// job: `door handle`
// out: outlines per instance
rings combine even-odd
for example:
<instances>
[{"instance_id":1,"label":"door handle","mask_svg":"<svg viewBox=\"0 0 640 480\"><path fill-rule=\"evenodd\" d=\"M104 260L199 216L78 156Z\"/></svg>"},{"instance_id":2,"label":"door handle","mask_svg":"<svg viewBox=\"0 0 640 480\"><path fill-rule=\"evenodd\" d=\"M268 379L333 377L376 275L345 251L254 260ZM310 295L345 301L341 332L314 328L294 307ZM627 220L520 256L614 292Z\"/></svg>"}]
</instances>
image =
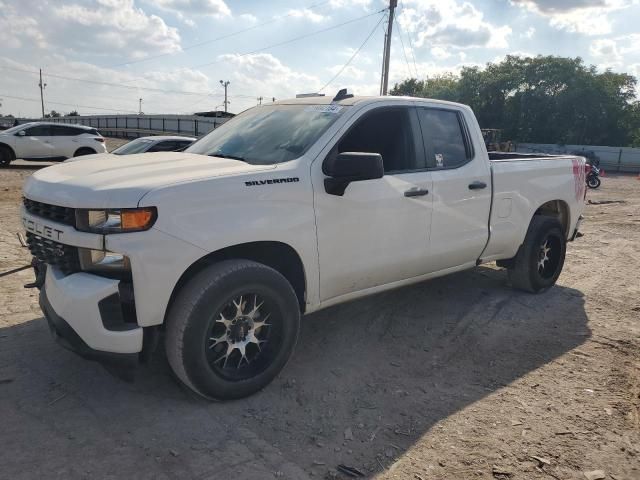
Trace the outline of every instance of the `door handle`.
<instances>
[{"instance_id":1,"label":"door handle","mask_svg":"<svg viewBox=\"0 0 640 480\"><path fill-rule=\"evenodd\" d=\"M429 193L427 189L423 189L415 187L411 189L404 192L404 196L407 197L414 197L427 195Z\"/></svg>"},{"instance_id":2,"label":"door handle","mask_svg":"<svg viewBox=\"0 0 640 480\"><path fill-rule=\"evenodd\" d=\"M471 190L483 189L487 187L487 184L484 182L479 181L475 181L468 185L468 188Z\"/></svg>"}]
</instances>

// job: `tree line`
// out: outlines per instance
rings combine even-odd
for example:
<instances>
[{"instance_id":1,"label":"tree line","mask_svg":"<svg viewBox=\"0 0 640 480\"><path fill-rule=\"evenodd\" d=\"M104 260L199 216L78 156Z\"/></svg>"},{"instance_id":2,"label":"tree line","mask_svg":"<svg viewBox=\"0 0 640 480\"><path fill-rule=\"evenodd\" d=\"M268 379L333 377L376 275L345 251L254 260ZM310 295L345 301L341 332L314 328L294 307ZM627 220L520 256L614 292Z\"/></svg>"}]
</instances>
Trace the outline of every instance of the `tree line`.
<instances>
[{"instance_id":1,"label":"tree line","mask_svg":"<svg viewBox=\"0 0 640 480\"><path fill-rule=\"evenodd\" d=\"M581 58L569 58L550 56L525 57L507 56L502 62L488 63L485 68L463 67L459 74L443 74L424 80L409 78L395 85L390 93L394 95L406 95L460 102L472 107L482 128L502 129L502 139L520 142L621 146L640 146L640 103L636 96L637 79L632 75L609 71L599 72L595 66L586 66Z\"/></svg>"}]
</instances>

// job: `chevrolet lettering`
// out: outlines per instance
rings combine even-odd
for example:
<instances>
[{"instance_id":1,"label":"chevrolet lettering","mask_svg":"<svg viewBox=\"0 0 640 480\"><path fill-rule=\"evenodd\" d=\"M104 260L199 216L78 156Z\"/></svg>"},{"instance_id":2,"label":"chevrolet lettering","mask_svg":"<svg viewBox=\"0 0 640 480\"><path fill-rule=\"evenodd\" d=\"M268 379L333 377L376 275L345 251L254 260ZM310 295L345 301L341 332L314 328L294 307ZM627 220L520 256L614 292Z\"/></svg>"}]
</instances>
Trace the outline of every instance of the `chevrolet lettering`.
<instances>
[{"instance_id":1,"label":"chevrolet lettering","mask_svg":"<svg viewBox=\"0 0 640 480\"><path fill-rule=\"evenodd\" d=\"M37 235L48 238L54 240L60 241L62 238L63 231L54 228L48 225L39 223L25 217L22 217L22 222L25 229L26 230Z\"/></svg>"}]
</instances>

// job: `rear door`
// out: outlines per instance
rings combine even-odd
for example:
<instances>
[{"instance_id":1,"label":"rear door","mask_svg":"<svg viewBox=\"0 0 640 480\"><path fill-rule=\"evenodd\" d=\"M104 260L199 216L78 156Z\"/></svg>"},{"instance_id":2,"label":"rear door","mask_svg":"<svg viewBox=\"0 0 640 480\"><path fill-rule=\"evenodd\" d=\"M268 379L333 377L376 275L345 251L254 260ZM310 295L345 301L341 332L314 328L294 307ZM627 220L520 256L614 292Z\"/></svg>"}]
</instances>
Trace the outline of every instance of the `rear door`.
<instances>
[{"instance_id":1,"label":"rear door","mask_svg":"<svg viewBox=\"0 0 640 480\"><path fill-rule=\"evenodd\" d=\"M462 111L454 108L435 108L420 106L417 108L427 159L428 167L432 175L433 187L433 214L431 228L429 259L429 267L431 272L474 263L480 255L486 244L488 237L488 224L491 202L491 175L487 159L483 158L482 152L474 151L469 130Z\"/></svg>"},{"instance_id":2,"label":"rear door","mask_svg":"<svg viewBox=\"0 0 640 480\"><path fill-rule=\"evenodd\" d=\"M87 130L61 125L53 125L51 128L52 140L55 146L55 152L57 156L69 158L73 157L76 151L86 143L86 140L81 137L81 135L89 133Z\"/></svg>"},{"instance_id":3,"label":"rear door","mask_svg":"<svg viewBox=\"0 0 640 480\"><path fill-rule=\"evenodd\" d=\"M396 107L373 107L364 112L331 148L327 156L345 152L368 152L382 154L385 172L383 178L350 183L342 197L327 193L323 184L324 176L321 172L314 176L314 199L318 239L321 301L381 285L421 275L426 271L431 215L431 173L425 169L423 147L416 112L412 106L405 105Z\"/></svg>"}]
</instances>

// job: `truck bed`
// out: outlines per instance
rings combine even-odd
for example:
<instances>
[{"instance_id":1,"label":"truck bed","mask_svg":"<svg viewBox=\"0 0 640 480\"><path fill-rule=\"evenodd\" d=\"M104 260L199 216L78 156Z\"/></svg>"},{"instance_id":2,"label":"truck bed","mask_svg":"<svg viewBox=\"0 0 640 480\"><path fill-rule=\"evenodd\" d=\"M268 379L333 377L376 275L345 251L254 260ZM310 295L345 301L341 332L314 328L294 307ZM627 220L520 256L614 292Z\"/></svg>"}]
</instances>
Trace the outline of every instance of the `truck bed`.
<instances>
[{"instance_id":1,"label":"truck bed","mask_svg":"<svg viewBox=\"0 0 640 480\"><path fill-rule=\"evenodd\" d=\"M500 152L490 151L488 153L490 161L501 161L520 160L524 160L539 159L537 160L554 159L574 157L570 155L553 155L537 153L530 153L508 152Z\"/></svg>"}]
</instances>

